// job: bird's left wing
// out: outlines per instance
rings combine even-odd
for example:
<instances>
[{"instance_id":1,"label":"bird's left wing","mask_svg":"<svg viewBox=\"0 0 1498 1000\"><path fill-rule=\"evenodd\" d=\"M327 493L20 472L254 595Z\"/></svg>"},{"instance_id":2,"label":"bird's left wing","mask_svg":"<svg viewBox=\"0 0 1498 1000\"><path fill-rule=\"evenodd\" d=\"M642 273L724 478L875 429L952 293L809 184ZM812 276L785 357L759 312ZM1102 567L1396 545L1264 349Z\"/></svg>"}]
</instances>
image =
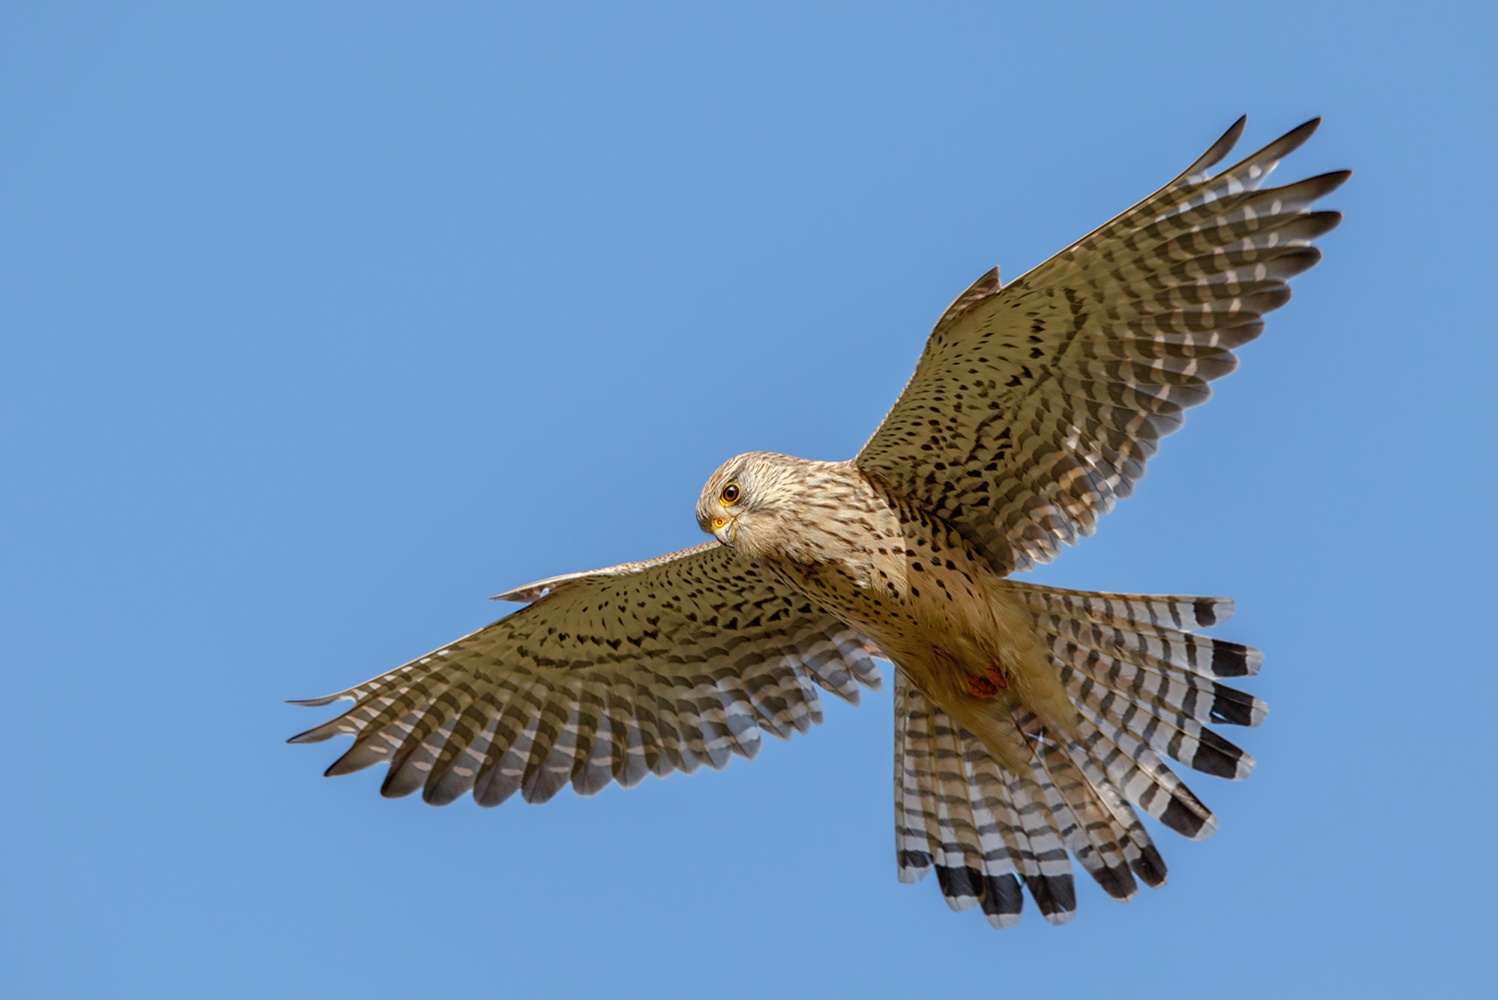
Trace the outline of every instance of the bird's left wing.
<instances>
[{"instance_id":1,"label":"bird's left wing","mask_svg":"<svg viewBox=\"0 0 1498 1000\"><path fill-rule=\"evenodd\" d=\"M345 691L296 704L324 705L343 698L355 704L338 717L291 739L311 743L344 734L354 736L353 746L328 769L330 776L388 762L382 794L398 797L422 788L425 801L444 805L470 790L481 805L496 805L518 791L526 801L545 801L570 782L580 794L592 794L615 780L628 787L648 774L724 766L733 754L754 756L762 729L782 738L822 720L817 686L856 704L860 684L876 689L880 679L864 639L727 547L711 542L657 559L544 580L506 593L501 598L534 603L455 642Z\"/></svg>"},{"instance_id":2,"label":"bird's left wing","mask_svg":"<svg viewBox=\"0 0 1498 1000\"><path fill-rule=\"evenodd\" d=\"M1208 398L1207 383L1235 368L1234 350L1262 331L1262 316L1289 299L1288 279L1312 266L1321 256L1310 242L1335 226L1340 215L1310 207L1349 176L1344 170L1265 190L1261 185L1280 159L1308 139L1317 122L1307 123L1218 174L1207 173L1231 151L1242 130L1242 119L1181 175L1145 200L1001 290L996 270L987 273L951 305L936 324L907 387L852 464L955 525L1003 572L1022 570L1054 556L1061 545L1091 532L1098 517L1130 492L1161 437L1180 427L1183 410Z\"/></svg>"}]
</instances>

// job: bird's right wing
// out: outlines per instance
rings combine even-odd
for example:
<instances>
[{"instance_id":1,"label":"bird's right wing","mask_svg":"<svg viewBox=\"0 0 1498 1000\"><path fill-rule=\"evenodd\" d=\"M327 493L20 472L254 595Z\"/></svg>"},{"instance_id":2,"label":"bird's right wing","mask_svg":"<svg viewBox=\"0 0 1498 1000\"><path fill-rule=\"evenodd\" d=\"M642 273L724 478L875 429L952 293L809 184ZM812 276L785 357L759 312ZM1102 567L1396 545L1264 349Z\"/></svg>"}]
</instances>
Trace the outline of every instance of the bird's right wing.
<instances>
[{"instance_id":1,"label":"bird's right wing","mask_svg":"<svg viewBox=\"0 0 1498 1000\"><path fill-rule=\"evenodd\" d=\"M347 733L354 745L327 770L333 776L383 762L390 766L381 793L394 797L422 789L425 801L444 805L470 790L481 805L496 805L518 791L526 801L545 801L570 782L580 794L592 794L615 780L628 787L648 774L724 766L733 754L753 757L761 728L783 738L822 720L817 686L856 704L860 684L877 689L879 676L863 638L725 546L712 542L656 559L540 581L499 596L534 603L453 643L343 692L297 704L324 705L343 698L355 704L341 715L291 740L311 743Z\"/></svg>"},{"instance_id":2,"label":"bird's right wing","mask_svg":"<svg viewBox=\"0 0 1498 1000\"><path fill-rule=\"evenodd\" d=\"M876 432L853 460L855 467L958 527L1002 573L1027 569L1093 530L1097 518L1130 493L1161 438L1181 426L1183 410L1208 398L1208 383L1236 367L1233 351L1263 330L1263 315L1289 300L1288 280L1315 264L1320 255L1310 242L1335 226L1340 215L1311 207L1348 177L1343 170L1275 188L1261 187L1277 162L1310 136L1316 122L1307 123L1216 175L1207 171L1227 156L1243 128L1241 120L1186 171L1150 197L1002 289L992 271L956 300L936 324L909 382Z\"/></svg>"}]
</instances>

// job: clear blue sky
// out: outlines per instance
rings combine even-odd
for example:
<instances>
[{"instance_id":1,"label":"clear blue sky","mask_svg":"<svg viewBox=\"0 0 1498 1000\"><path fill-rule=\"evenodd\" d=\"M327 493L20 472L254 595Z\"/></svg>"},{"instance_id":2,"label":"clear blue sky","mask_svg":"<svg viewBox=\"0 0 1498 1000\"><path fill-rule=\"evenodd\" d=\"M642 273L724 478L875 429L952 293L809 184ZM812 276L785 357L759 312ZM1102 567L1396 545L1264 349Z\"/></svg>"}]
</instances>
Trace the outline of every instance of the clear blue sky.
<instances>
[{"instance_id":1,"label":"clear blue sky","mask_svg":"<svg viewBox=\"0 0 1498 1000\"><path fill-rule=\"evenodd\" d=\"M1477 995L1488 985L1495 874L1481 846L1494 823L1493 452L1495 142L1491 5L1401 4L596 4L9 4L0 9L0 418L3 422L3 781L0 989L7 997L552 995L921 996ZM1242 736L1261 763L1246 783L1194 780L1223 829L1199 845L1159 830L1172 882L1123 907L1087 883L1073 924L993 932L975 912L948 913L935 886L894 880L889 687L856 709L829 703L825 726L726 770L496 810L380 799L377 773L322 779L337 747L282 744L329 713L283 705L357 682L498 616L484 596L541 576L653 555L699 541L692 508L701 483L723 458L750 448L847 458L897 395L940 308L993 263L1011 279L1174 175L1244 111L1254 146L1317 114L1327 124L1279 176L1355 169L1331 203L1348 217L1241 367L1165 446L1137 495L1037 579L1076 588L1233 594L1241 611L1219 634L1263 647L1268 723Z\"/></svg>"}]
</instances>

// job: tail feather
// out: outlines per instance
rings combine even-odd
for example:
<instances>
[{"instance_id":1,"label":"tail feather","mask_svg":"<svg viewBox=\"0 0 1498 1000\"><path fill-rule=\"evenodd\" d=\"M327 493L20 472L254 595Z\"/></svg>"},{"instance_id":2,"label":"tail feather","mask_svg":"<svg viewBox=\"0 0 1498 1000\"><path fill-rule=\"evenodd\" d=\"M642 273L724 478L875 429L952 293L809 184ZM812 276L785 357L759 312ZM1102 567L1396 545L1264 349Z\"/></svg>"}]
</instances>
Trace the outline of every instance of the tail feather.
<instances>
[{"instance_id":1,"label":"tail feather","mask_svg":"<svg viewBox=\"0 0 1498 1000\"><path fill-rule=\"evenodd\" d=\"M1068 640L1088 653L1080 665L1099 682L1117 691L1127 691L1134 699L1163 707L1197 721L1257 727L1267 714L1267 706L1254 696L1210 679L1147 648L1151 643L1133 644L1117 628L1039 613L1033 617L1042 631L1053 638Z\"/></svg>"},{"instance_id":2,"label":"tail feather","mask_svg":"<svg viewBox=\"0 0 1498 1000\"><path fill-rule=\"evenodd\" d=\"M1015 592L1034 608L1050 611L1063 617L1132 628L1141 624L1181 631L1191 631L1220 624L1231 618L1235 609L1235 602L1229 598L1174 595L1144 595L1098 592L1083 592L1032 584L1014 584Z\"/></svg>"},{"instance_id":3,"label":"tail feather","mask_svg":"<svg viewBox=\"0 0 1498 1000\"><path fill-rule=\"evenodd\" d=\"M895 688L895 747L894 774L896 797L896 829L898 877L902 883L912 883L927 877L934 862L931 855L932 845L940 841L934 810L928 810L922 800L923 776L925 772L926 738L924 730L924 715L917 715L913 707L907 705L907 688L902 675L897 673Z\"/></svg>"},{"instance_id":4,"label":"tail feather","mask_svg":"<svg viewBox=\"0 0 1498 1000\"><path fill-rule=\"evenodd\" d=\"M966 731L958 730L962 738L966 771L970 779L970 793L976 810L990 820L995 835L990 842L995 848L986 855L990 869L1011 871L1024 883L1042 914L1053 923L1060 923L1070 918L1075 909L1075 893L1065 848L1058 835L1039 827L1030 804L1034 784L1002 768L979 739ZM938 725L956 730L956 725L934 704L930 710L939 717ZM1016 907L1013 920L1017 921L1020 912Z\"/></svg>"},{"instance_id":5,"label":"tail feather","mask_svg":"<svg viewBox=\"0 0 1498 1000\"><path fill-rule=\"evenodd\" d=\"M1233 603L1230 599L1148 595L1090 594L1030 585L1016 585L1014 591L1028 606L1042 628L1073 623L1076 638L1090 633L1081 623L1102 627L1095 633L1113 644L1105 650L1140 665L1159 664L1206 677L1223 678L1257 674L1263 659L1259 651L1240 644L1193 634L1189 630L1220 624L1232 616Z\"/></svg>"},{"instance_id":6,"label":"tail feather","mask_svg":"<svg viewBox=\"0 0 1498 1000\"><path fill-rule=\"evenodd\" d=\"M1026 873L1025 882L1043 916L1054 925L1064 923L1074 917L1076 908L1075 888L1066 846L1043 790L1037 795L1037 782L1028 775L1007 774L1007 787L1011 821L1020 835L1022 849L1030 860L1033 873Z\"/></svg>"},{"instance_id":7,"label":"tail feather","mask_svg":"<svg viewBox=\"0 0 1498 1000\"><path fill-rule=\"evenodd\" d=\"M901 881L914 882L934 869L947 904L958 911L979 904L988 922L1001 929L1018 923L1023 903L1022 880L1050 920L1075 908L1064 846L1032 845L1024 822L1012 803L1008 777L978 740L959 728L897 672L896 797L898 857Z\"/></svg>"},{"instance_id":8,"label":"tail feather","mask_svg":"<svg viewBox=\"0 0 1498 1000\"><path fill-rule=\"evenodd\" d=\"M1240 779L1252 770L1253 759L1203 724L1259 725L1268 710L1262 701L1216 680L1256 673L1262 657L1248 646L1198 636L1189 631L1226 620L1233 602L1217 598L1089 593L1013 584L1014 592L1030 609L1042 644L1077 715L1070 737L1015 701L994 701L1029 756L1029 767L1016 774L1000 763L982 742L896 672L896 753L897 843L901 881L915 881L934 868L944 895L955 910L979 905L994 927L1010 927L1021 916L1022 882L1046 919L1059 924L1074 916L1076 905L1070 855L1113 897L1125 901L1137 894L1139 882L1152 887L1164 884L1168 870L1135 808L1190 839L1204 839L1217 828L1216 818L1164 761L1165 755L1205 773Z\"/></svg>"},{"instance_id":9,"label":"tail feather","mask_svg":"<svg viewBox=\"0 0 1498 1000\"><path fill-rule=\"evenodd\" d=\"M1153 749L1133 734L1114 727L1083 710L1079 730L1082 744L1090 755L1102 764L1111 784L1122 792L1124 797L1140 806L1146 814L1189 839L1200 840L1210 836L1217 828L1216 818Z\"/></svg>"},{"instance_id":10,"label":"tail feather","mask_svg":"<svg viewBox=\"0 0 1498 1000\"><path fill-rule=\"evenodd\" d=\"M932 798L939 826L943 833L943 854L937 866L937 874L949 908L960 911L977 904L983 891L982 878L985 865L979 833L972 808L959 733L950 726L930 725L931 743L936 751L931 772L936 786ZM928 724L937 721L928 717Z\"/></svg>"},{"instance_id":11,"label":"tail feather","mask_svg":"<svg viewBox=\"0 0 1498 1000\"><path fill-rule=\"evenodd\" d=\"M1011 819L1012 812L998 767L987 751L968 734L963 733L964 770L969 782L971 808L980 832L980 843L983 853L983 897L980 901L985 916L992 925L1002 930L1019 922L1023 904L1023 892L1020 879L1027 866L1021 848L1017 823Z\"/></svg>"},{"instance_id":12,"label":"tail feather","mask_svg":"<svg viewBox=\"0 0 1498 1000\"><path fill-rule=\"evenodd\" d=\"M961 760L946 743L945 732L931 725L933 720L918 692L910 692L904 727L906 735L900 758L905 783L896 787L910 796L901 800L901 814L914 819L903 836L918 847L901 855L902 877L909 871L911 881L924 877L928 869L935 868L950 906L963 910L978 900L967 871L981 859L978 831L969 817L959 830L953 822L953 804L949 802L954 785L954 770L961 768ZM902 692L897 688L897 702L907 701Z\"/></svg>"},{"instance_id":13,"label":"tail feather","mask_svg":"<svg viewBox=\"0 0 1498 1000\"><path fill-rule=\"evenodd\" d=\"M1120 825L1118 818L1099 797L1093 784L1079 772L1071 757L1047 731L1039 718L1032 713L1022 710L1016 713L1016 720L1033 748L1032 767L1048 781L1042 786L1053 813L1061 820L1067 847L1082 866L1107 893L1117 899L1127 900L1138 892L1123 845L1130 839L1129 831Z\"/></svg>"},{"instance_id":14,"label":"tail feather","mask_svg":"<svg viewBox=\"0 0 1498 1000\"><path fill-rule=\"evenodd\" d=\"M1217 667L1241 673L1257 668L1259 654L1253 649L1184 633L1173 623L1184 622L1187 607L1197 620L1221 620L1222 600L1201 598L1081 594L1016 584L1015 593L1028 604L1073 702L1097 711L1112 724L1138 734L1156 750L1202 772L1235 779L1243 778L1254 768L1251 756L1201 724L1202 720L1256 725L1268 711L1262 702L1234 688L1192 680L1190 675L1222 676ZM1126 621L1126 613L1147 620Z\"/></svg>"},{"instance_id":15,"label":"tail feather","mask_svg":"<svg viewBox=\"0 0 1498 1000\"><path fill-rule=\"evenodd\" d=\"M1150 887L1158 887L1167 880L1167 867L1132 806L1119 792L1103 767L1100 757L1081 744L1073 743L1064 747L1075 766L1093 789L1099 800L1126 834L1121 841L1129 868L1137 878Z\"/></svg>"},{"instance_id":16,"label":"tail feather","mask_svg":"<svg viewBox=\"0 0 1498 1000\"><path fill-rule=\"evenodd\" d=\"M1192 720L1149 702L1138 701L1094 678L1088 670L1078 667L1087 655L1073 644L1052 642L1052 662L1057 668L1064 686L1076 705L1107 721L1110 725L1133 733L1155 750L1199 771L1236 780L1248 776L1254 765L1253 759L1244 751Z\"/></svg>"}]
</instances>

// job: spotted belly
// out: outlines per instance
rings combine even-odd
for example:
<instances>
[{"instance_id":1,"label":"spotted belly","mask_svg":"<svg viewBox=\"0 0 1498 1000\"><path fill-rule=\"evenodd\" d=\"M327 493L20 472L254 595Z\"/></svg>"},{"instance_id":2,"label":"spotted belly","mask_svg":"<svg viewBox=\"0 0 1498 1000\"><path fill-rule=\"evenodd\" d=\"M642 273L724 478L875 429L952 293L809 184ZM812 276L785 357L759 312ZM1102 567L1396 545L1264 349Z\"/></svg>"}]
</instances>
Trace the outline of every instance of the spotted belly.
<instances>
[{"instance_id":1,"label":"spotted belly","mask_svg":"<svg viewBox=\"0 0 1498 1000\"><path fill-rule=\"evenodd\" d=\"M771 571L871 641L907 677L907 681L985 741L1001 759L1018 761L1021 751L1003 718L1024 705L1060 731L1074 731L1075 711L1049 661L1030 612L1013 593L1014 586L980 562L960 539L942 535L934 543L903 540L903 548L886 547L855 562L771 565Z\"/></svg>"}]
</instances>

